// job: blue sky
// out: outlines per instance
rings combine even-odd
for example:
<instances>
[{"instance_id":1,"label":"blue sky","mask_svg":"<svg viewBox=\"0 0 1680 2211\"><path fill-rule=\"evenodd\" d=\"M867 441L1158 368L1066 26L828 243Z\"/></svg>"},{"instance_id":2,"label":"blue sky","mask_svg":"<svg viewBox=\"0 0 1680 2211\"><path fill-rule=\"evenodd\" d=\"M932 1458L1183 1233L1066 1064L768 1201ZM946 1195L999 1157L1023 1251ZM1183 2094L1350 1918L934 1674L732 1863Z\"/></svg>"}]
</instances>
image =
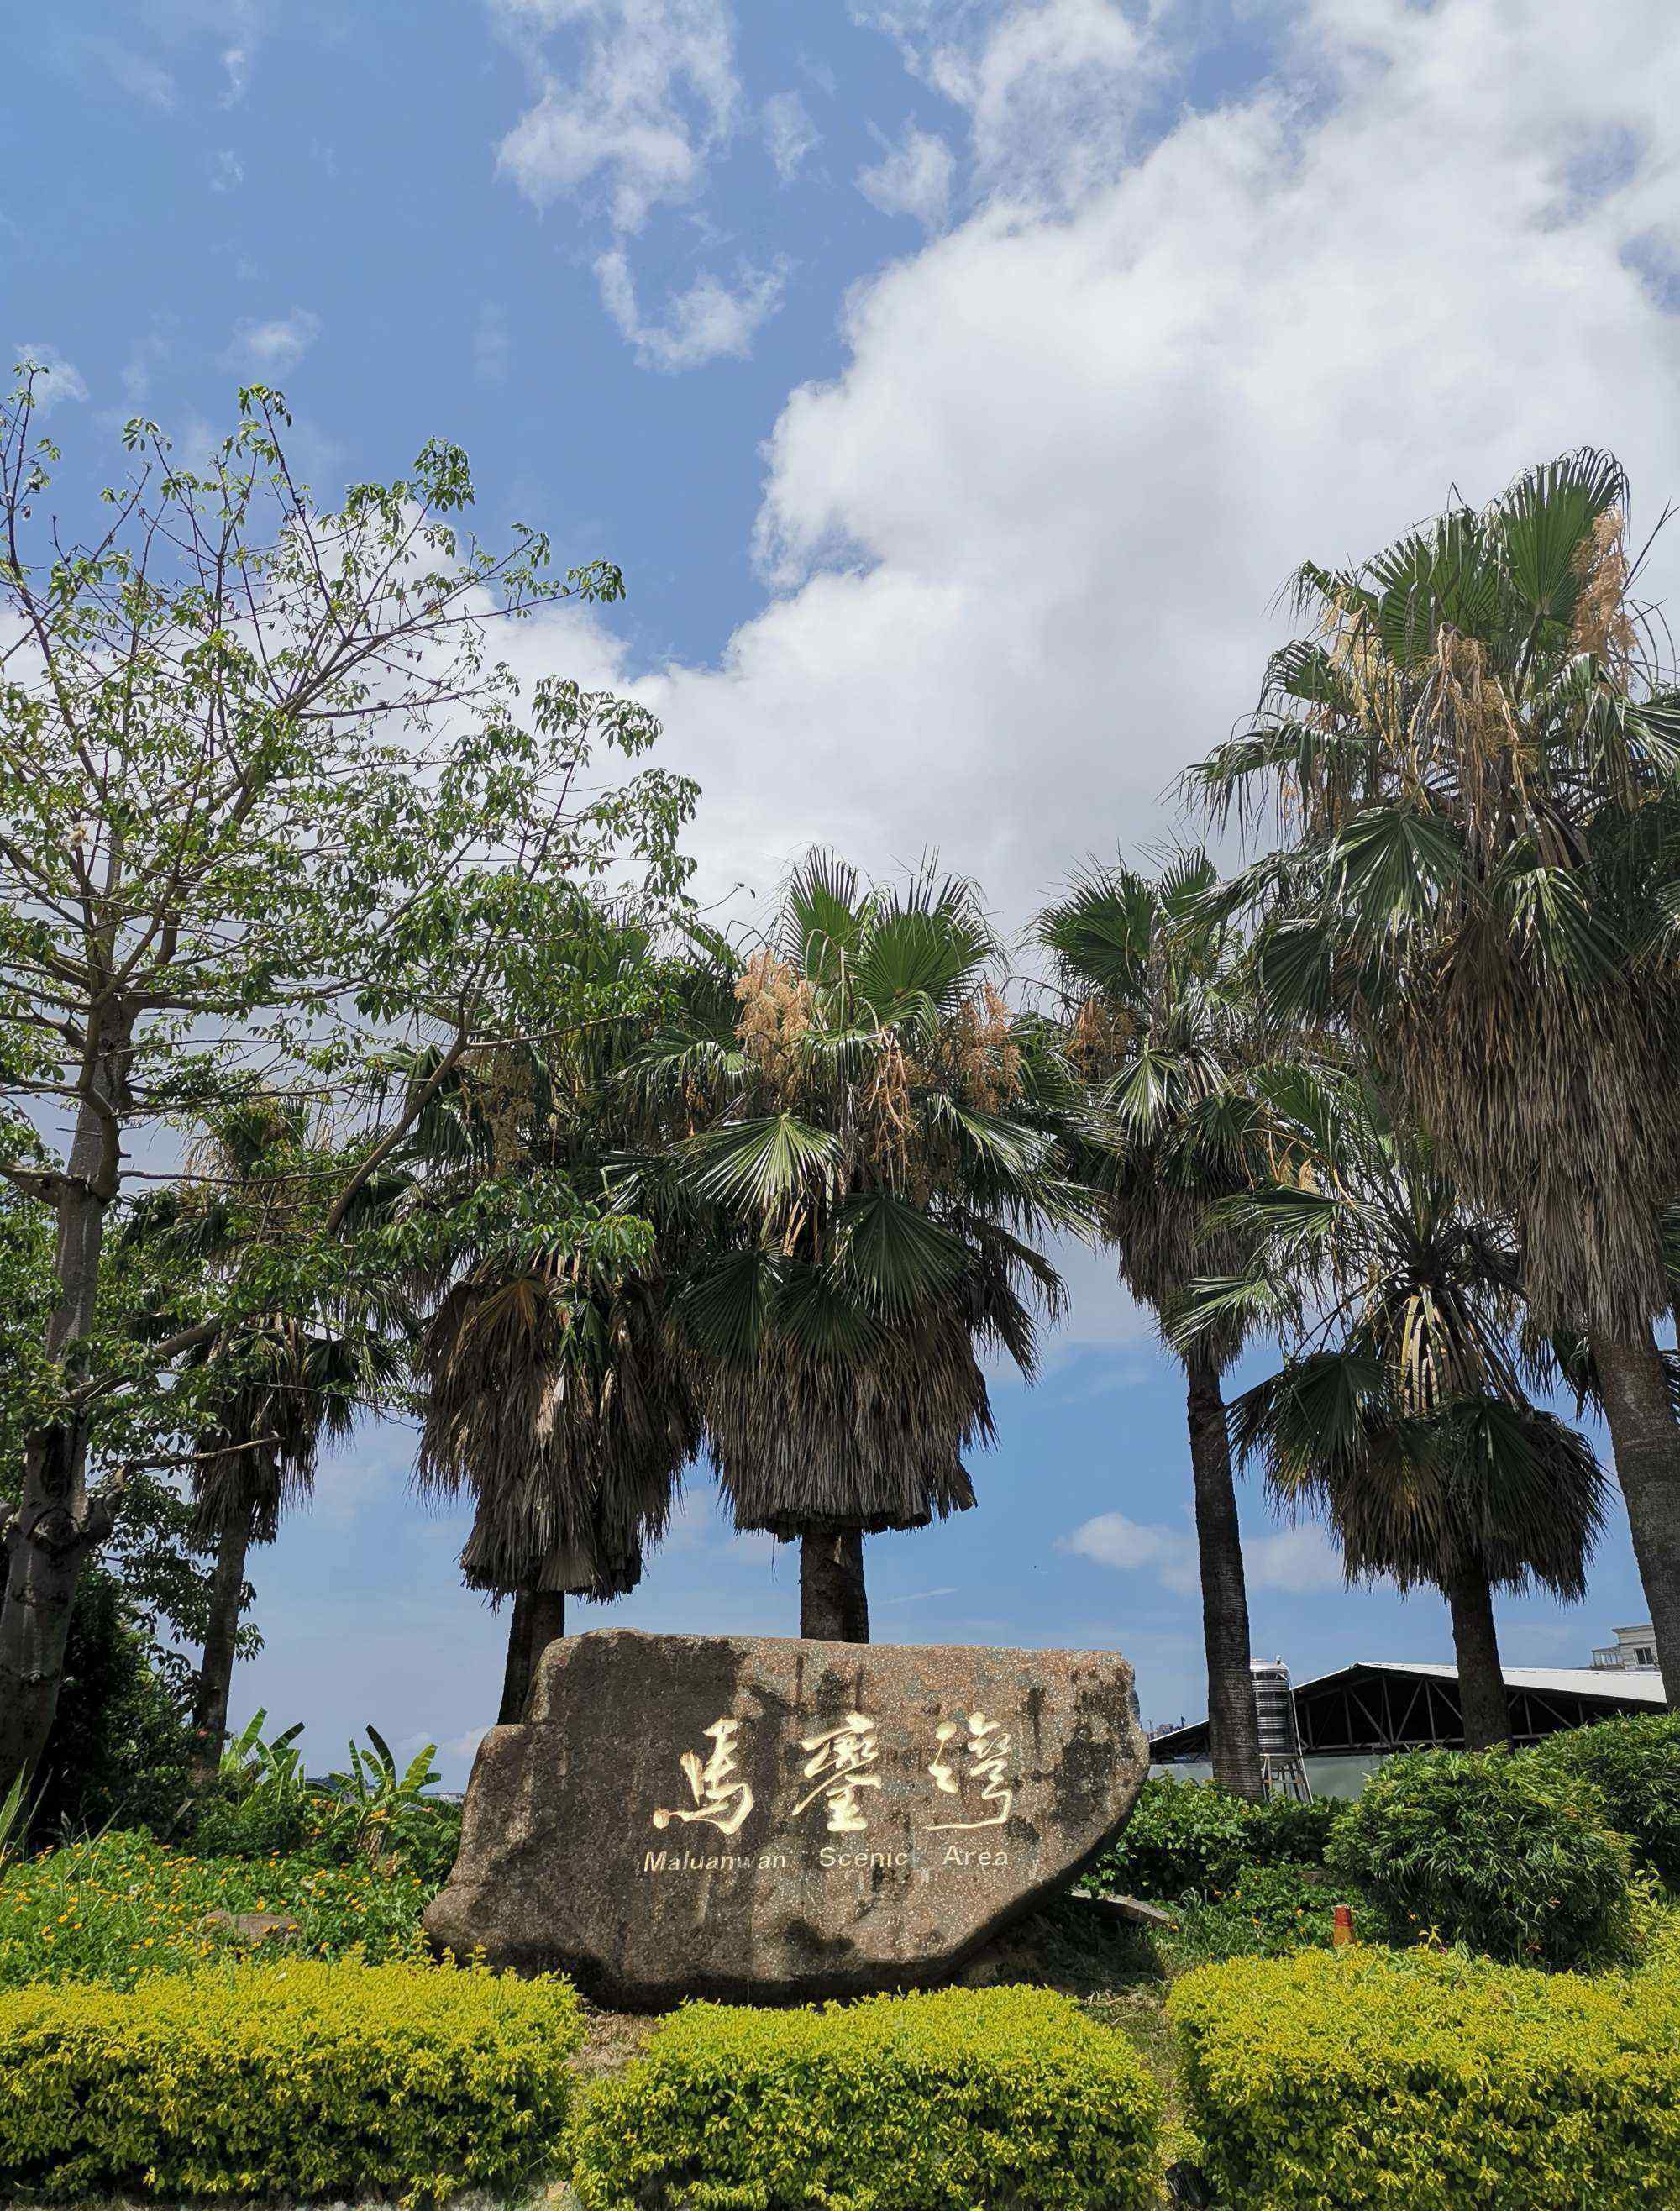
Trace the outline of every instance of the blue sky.
<instances>
[{"instance_id":1,"label":"blue sky","mask_svg":"<svg viewBox=\"0 0 1680 2211\"><path fill-rule=\"evenodd\" d=\"M117 426L144 410L190 450L227 426L236 384L259 376L289 393L305 469L319 489L397 469L434 433L469 448L488 530L520 518L549 529L564 558L620 560L631 597L610 618L558 613L519 633L519 666L637 690L664 718L666 759L701 778L701 886L743 915L803 844L832 839L876 869L939 851L979 877L1010 930L1087 851L1143 849L1172 827L1171 778L1250 706L1289 568L1369 549L1459 488L1482 497L1526 462L1585 441L1613 445L1632 469L1647 523L1679 489L1680 58L1670 0L746 0L62 1L0 21L0 342L52 361L65 506L115 471ZM999 1382L998 1448L974 1466L981 1506L958 1523L870 1547L879 1636L1118 1646L1134 1659L1149 1717L1200 1710L1181 1387L1104 1264L1073 1253L1074 1307L1036 1390ZM463 1527L408 1499L409 1437L367 1433L322 1473L318 1505L254 1565L265 1652L237 1681L236 1706L307 1719L318 1760L361 1722L444 1742L455 1778L497 1694L500 1627L454 1574ZM1311 1531L1278 1531L1249 1495L1255 1647L1308 1674L1354 1657L1446 1657L1443 1608L1382 1590L1347 1596ZM794 1561L727 1536L702 1486L637 1596L591 1621L785 1632L798 1613ZM1507 1657L1569 1663L1641 1607L1619 1523L1581 1609L1504 1604ZM1659 547L1651 586L1672 597L1671 548Z\"/></svg>"}]
</instances>

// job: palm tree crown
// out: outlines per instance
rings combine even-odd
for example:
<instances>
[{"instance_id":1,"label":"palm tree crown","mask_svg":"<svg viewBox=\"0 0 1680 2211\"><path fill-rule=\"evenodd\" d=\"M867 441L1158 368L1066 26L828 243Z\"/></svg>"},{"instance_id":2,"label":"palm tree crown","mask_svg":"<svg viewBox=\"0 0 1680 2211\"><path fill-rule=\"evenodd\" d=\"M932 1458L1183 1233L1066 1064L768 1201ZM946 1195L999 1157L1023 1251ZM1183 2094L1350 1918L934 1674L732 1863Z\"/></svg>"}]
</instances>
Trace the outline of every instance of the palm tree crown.
<instances>
[{"instance_id":1,"label":"palm tree crown","mask_svg":"<svg viewBox=\"0 0 1680 2211\"><path fill-rule=\"evenodd\" d=\"M818 853L794 872L767 939L744 961L714 937L711 990L696 990L688 1019L648 1055L640 1072L642 1096L675 1148L667 1163L682 1199L707 1226L680 1302L687 1337L706 1365L707 1433L738 1526L810 1538L918 1527L974 1501L962 1454L992 1430L982 1354L1000 1349L1028 1373L1035 1361L1035 1310L1057 1308L1060 1279L1029 1239L1040 1227L1078 1218L1078 1196L1063 1177L1042 1102L1059 1078L1037 1026L1012 1016L995 985L998 949L968 884L924 873L906 887L870 887L846 863Z\"/></svg>"},{"instance_id":2,"label":"palm tree crown","mask_svg":"<svg viewBox=\"0 0 1680 2211\"><path fill-rule=\"evenodd\" d=\"M1282 1369L1234 1401L1231 1431L1240 1456L1264 1463L1273 1494L1289 1511L1309 1502L1325 1513L1339 1541L1349 1582L1385 1574L1405 1589L1424 1582L1443 1591L1453 1611L1467 1735L1477 1743L1509 1738L1489 1591L1542 1584L1566 1601L1579 1600L1603 1514L1606 1483L1586 1439L1531 1404L1524 1389L1519 1257L1507 1237L1465 1211L1428 1142L1392 1130L1372 1087L1352 1075L1313 1070L1265 1077L1271 1174L1219 1208L1225 1229L1250 1240L1246 1270L1233 1281L1198 1281L1178 1325L1182 1340L1201 1325L1224 1326L1234 1311L1277 1327L1293 1348Z\"/></svg>"},{"instance_id":3,"label":"palm tree crown","mask_svg":"<svg viewBox=\"0 0 1680 2211\"><path fill-rule=\"evenodd\" d=\"M422 1488L473 1496L476 1517L461 1559L468 1585L516 1598L502 1717L517 1717L540 1648L562 1630L567 1594L607 1602L637 1585L647 1548L664 1536L684 1473L701 1445L700 1406L694 1370L674 1336L667 1308L669 1238L595 1235L573 1243L523 1231L495 1216L452 1250L415 1359L425 1388L417 1476ZM501 1052L458 1069L420 1130L428 1172L458 1180L520 1171L561 1176L581 1203L613 1222L607 1166L627 1130L621 1071L646 1038L640 978L655 966L645 930L626 917L602 916L573 945L570 986L543 1050Z\"/></svg>"},{"instance_id":4,"label":"palm tree crown","mask_svg":"<svg viewBox=\"0 0 1680 2211\"><path fill-rule=\"evenodd\" d=\"M1301 568L1295 598L1313 633L1273 656L1253 725L1210 756L1191 779L1215 810L1252 810L1256 793L1273 792L1286 843L1236 878L1224 902L1257 898L1273 918L1262 953L1265 984L1281 1003L1352 1015L1383 1084L1404 1101L1469 1196L1518 1221L1529 1291L1546 1323L1635 1331L1668 1302L1657 1224L1680 1178L1680 696L1656 684L1641 610L1629 597L1626 477L1610 456L1587 451L1531 471L1481 513L1457 508L1349 572Z\"/></svg>"},{"instance_id":5,"label":"palm tree crown","mask_svg":"<svg viewBox=\"0 0 1680 2211\"><path fill-rule=\"evenodd\" d=\"M1070 1014L1069 1055L1085 1077L1083 1100L1069 1129L1080 1172L1099 1194L1099 1217L1126 1287L1169 1325L1198 1270L1236 1263L1237 1245L1220 1239L1210 1210L1216 1201L1246 1187L1254 1130L1247 1075L1261 1046L1247 948L1234 925L1201 912L1217 875L1204 853L1187 851L1155 881L1124 866L1086 870L1036 924ZM1216 1778L1248 1796L1261 1790L1258 1729L1252 1694L1246 1578L1219 1378L1241 1347L1245 1318L1236 1309L1211 1319L1184 1354L1209 1684L1210 1731Z\"/></svg>"},{"instance_id":6,"label":"palm tree crown","mask_svg":"<svg viewBox=\"0 0 1680 2211\"><path fill-rule=\"evenodd\" d=\"M1652 621L1633 596L1627 478L1611 455L1585 450L1528 471L1480 512L1457 506L1353 571L1300 570L1295 599L1312 631L1274 656L1252 726L1214 753L1191 780L1216 815L1274 799L1280 848L1241 873L1222 896L1228 909L1252 902L1265 914L1261 973L1277 1003L1348 1021L1395 1109L1425 1130L1469 1202L1513 1223L1527 1292L1540 1327L1586 1334L1600 1383L1645 1587L1665 1665L1680 1659L1680 1439L1651 1324L1669 1303L1659 1222L1680 1182L1680 704L1656 663Z\"/></svg>"}]
</instances>

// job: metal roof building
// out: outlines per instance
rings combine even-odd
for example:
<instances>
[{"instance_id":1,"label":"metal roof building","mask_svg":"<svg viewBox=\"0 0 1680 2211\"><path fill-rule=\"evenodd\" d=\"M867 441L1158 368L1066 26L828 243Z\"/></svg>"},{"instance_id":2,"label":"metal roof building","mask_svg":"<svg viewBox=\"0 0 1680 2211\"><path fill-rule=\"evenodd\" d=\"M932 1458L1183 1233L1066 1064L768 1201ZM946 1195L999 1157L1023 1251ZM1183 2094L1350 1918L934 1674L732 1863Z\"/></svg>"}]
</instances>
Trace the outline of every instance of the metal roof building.
<instances>
[{"instance_id":1,"label":"metal roof building","mask_svg":"<svg viewBox=\"0 0 1680 2211\"><path fill-rule=\"evenodd\" d=\"M1408 1662L1360 1662L1295 1686L1294 1698L1302 1754L1308 1758L1380 1755L1403 1749L1462 1746L1464 1736L1454 1665ZM1593 1667L1504 1669L1513 1739L1519 1744L1613 1715L1665 1708L1662 1675L1657 1669L1600 1664ZM1204 1762L1209 1755L1207 1722L1164 1730L1149 1741L1153 1763Z\"/></svg>"}]
</instances>

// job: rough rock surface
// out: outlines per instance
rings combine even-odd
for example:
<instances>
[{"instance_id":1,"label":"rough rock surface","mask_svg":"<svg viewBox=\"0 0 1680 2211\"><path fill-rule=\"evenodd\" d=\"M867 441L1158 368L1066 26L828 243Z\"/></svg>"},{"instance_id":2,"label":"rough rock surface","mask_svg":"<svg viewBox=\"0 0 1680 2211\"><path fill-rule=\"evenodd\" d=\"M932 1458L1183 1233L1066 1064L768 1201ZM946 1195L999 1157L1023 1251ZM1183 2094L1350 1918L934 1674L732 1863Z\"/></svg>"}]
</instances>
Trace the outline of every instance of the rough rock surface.
<instances>
[{"instance_id":1,"label":"rough rock surface","mask_svg":"<svg viewBox=\"0 0 1680 2211\"><path fill-rule=\"evenodd\" d=\"M1132 1712L1131 1668L1115 1654L667 1636L607 1630L553 1643L542 1660L524 1723L486 1735L470 1778L458 1863L425 1920L434 1944L526 1971L562 1968L601 2000L635 2006L695 1996L813 1997L939 1980L952 1974L999 1929L1077 1875L1124 1825L1147 1770L1147 1748Z\"/></svg>"}]
</instances>

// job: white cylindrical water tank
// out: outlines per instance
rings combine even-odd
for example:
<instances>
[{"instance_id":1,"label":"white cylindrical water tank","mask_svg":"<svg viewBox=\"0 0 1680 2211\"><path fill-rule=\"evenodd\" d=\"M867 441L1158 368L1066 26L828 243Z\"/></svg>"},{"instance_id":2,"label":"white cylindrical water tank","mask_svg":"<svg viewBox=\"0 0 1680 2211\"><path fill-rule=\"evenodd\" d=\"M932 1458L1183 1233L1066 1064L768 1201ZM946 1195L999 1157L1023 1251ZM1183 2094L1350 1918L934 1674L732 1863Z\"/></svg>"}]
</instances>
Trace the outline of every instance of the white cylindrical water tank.
<instances>
[{"instance_id":1,"label":"white cylindrical water tank","mask_svg":"<svg viewBox=\"0 0 1680 2211\"><path fill-rule=\"evenodd\" d=\"M1280 1659L1271 1662L1253 1662L1252 1665L1258 1728L1258 1746L1263 1760L1299 1760L1301 1755L1298 1727L1289 1669Z\"/></svg>"}]
</instances>

